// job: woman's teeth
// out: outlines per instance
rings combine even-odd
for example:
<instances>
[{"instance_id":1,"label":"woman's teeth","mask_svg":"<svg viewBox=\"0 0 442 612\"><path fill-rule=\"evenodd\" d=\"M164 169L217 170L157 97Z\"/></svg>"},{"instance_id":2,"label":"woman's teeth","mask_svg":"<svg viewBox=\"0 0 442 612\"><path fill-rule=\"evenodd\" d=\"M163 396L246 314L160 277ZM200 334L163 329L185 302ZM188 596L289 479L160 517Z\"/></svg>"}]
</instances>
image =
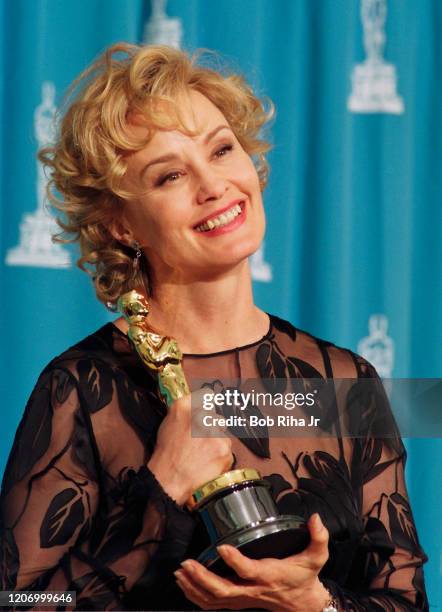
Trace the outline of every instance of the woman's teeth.
<instances>
[{"instance_id":1,"label":"woman's teeth","mask_svg":"<svg viewBox=\"0 0 442 612\"><path fill-rule=\"evenodd\" d=\"M202 232L209 231L215 228L224 226L231 222L235 217L241 214L242 210L240 204L237 204L227 211L216 217L209 220L203 224L196 227L196 231Z\"/></svg>"}]
</instances>

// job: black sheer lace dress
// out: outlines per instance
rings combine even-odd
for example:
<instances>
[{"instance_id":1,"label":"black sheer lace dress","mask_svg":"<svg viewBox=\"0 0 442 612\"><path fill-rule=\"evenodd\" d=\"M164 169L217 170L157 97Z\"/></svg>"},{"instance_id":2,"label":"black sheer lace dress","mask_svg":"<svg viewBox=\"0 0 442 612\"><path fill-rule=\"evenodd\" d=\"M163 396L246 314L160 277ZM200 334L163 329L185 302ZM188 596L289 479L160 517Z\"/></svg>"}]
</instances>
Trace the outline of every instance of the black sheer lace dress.
<instances>
[{"instance_id":1,"label":"black sheer lace dress","mask_svg":"<svg viewBox=\"0 0 442 612\"><path fill-rule=\"evenodd\" d=\"M157 430L166 413L153 380L121 331L109 323L52 361L41 374L19 426L3 480L1 499L0 587L4 590L76 590L78 610L195 610L176 585L173 574L182 560L201 551L201 532L194 517L166 494L146 465L154 449ZM399 438L389 442L371 437L348 438L338 436L318 438L270 438L267 447L251 439L232 439L236 467L256 467L269 482L280 512L308 517L318 511L330 534L330 557L319 576L341 604L342 611L428 610L422 567L426 557L419 544L404 481L405 450ZM244 378L358 378L377 377L373 367L354 353L317 339L272 315L268 332L258 343L210 355L186 355L183 364L188 379Z\"/></svg>"}]
</instances>

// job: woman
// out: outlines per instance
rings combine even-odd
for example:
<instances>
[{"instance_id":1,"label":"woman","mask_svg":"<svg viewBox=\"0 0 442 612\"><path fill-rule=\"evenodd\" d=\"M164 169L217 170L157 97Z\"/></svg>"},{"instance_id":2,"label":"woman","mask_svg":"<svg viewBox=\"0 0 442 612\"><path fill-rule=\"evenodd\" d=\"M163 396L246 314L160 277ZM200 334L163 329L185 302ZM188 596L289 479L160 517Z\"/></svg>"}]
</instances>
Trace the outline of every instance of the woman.
<instances>
[{"instance_id":1,"label":"woman","mask_svg":"<svg viewBox=\"0 0 442 612\"><path fill-rule=\"evenodd\" d=\"M219 439L190 437L190 397L176 401L168 412L158 397L157 385L128 342L126 321L119 317L56 358L42 372L19 427L3 481L2 500L3 554L1 558L3 589L76 590L78 609L232 609L255 608L283 611L360 610L427 610L422 565L426 558L419 545L404 484L405 451L399 439L344 438L337 432L326 438ZM268 174L264 155L269 146L258 135L270 115L243 80L201 67L182 52L164 47L139 47L120 44L109 49L80 79L81 90L63 118L59 142L40 154L62 199L55 204L63 212L62 228L82 249L81 268L91 270L98 298L107 305L135 286L149 295L151 327L176 338L184 354L183 365L187 379L376 378L375 370L359 356L310 335L254 306L248 258L261 244L265 225L262 196ZM280 512L301 515L307 520L311 539L306 551L283 560L251 560L229 546L219 552L238 575L237 579L220 578L193 560L199 544L195 520L183 505L194 488L233 466L256 468L269 481Z\"/></svg>"}]
</instances>

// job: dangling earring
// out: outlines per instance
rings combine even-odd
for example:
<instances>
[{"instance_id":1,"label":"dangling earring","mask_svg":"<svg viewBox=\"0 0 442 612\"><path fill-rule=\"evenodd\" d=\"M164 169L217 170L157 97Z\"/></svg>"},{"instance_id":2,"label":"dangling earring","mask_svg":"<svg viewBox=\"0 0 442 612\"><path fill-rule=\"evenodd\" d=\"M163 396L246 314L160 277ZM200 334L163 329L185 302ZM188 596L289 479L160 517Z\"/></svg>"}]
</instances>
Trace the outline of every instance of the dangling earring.
<instances>
[{"instance_id":1,"label":"dangling earring","mask_svg":"<svg viewBox=\"0 0 442 612\"><path fill-rule=\"evenodd\" d=\"M136 251L133 260L132 264L134 270L139 268L139 264L142 254L139 243L135 240L132 244L132 248Z\"/></svg>"}]
</instances>

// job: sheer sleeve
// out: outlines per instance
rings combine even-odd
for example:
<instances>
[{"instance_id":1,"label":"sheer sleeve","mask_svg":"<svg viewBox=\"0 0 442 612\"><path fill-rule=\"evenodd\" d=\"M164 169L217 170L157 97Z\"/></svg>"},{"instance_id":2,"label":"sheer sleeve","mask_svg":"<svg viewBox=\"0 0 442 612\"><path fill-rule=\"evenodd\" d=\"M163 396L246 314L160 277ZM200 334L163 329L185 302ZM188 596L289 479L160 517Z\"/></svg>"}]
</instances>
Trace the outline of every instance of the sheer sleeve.
<instances>
[{"instance_id":1,"label":"sheer sleeve","mask_svg":"<svg viewBox=\"0 0 442 612\"><path fill-rule=\"evenodd\" d=\"M342 610L356 612L362 611L381 612L429 610L424 586L423 565L427 558L419 543L406 488L404 473L406 461L406 452L397 430L393 436L395 425L390 406L382 384L374 368L362 358L356 356L360 376L371 379L376 390L369 411L363 405L357 417L362 421L371 412L370 436L354 439L350 468L351 474L361 480L360 484L364 532L353 564L356 574L363 577L359 588L348 590L332 580L322 580L338 600ZM381 436L387 424L389 437Z\"/></svg>"},{"instance_id":2,"label":"sheer sleeve","mask_svg":"<svg viewBox=\"0 0 442 612\"><path fill-rule=\"evenodd\" d=\"M142 460L125 466L116 474L106 465L117 452L118 424L114 416L122 413L120 388L122 379L111 375L111 369L84 362L72 368L54 368L43 372L32 394L17 432L3 480L1 499L1 522L0 577L2 590L77 591L76 609L124 609L124 603L138 580L144 579L153 565L151 560L175 534L168 534L168 523L178 525L182 539L191 528L187 516L164 491ZM82 383L82 367L90 384L87 388ZM127 396L128 388L127 381L124 385ZM110 436L109 426L115 434Z\"/></svg>"}]
</instances>

